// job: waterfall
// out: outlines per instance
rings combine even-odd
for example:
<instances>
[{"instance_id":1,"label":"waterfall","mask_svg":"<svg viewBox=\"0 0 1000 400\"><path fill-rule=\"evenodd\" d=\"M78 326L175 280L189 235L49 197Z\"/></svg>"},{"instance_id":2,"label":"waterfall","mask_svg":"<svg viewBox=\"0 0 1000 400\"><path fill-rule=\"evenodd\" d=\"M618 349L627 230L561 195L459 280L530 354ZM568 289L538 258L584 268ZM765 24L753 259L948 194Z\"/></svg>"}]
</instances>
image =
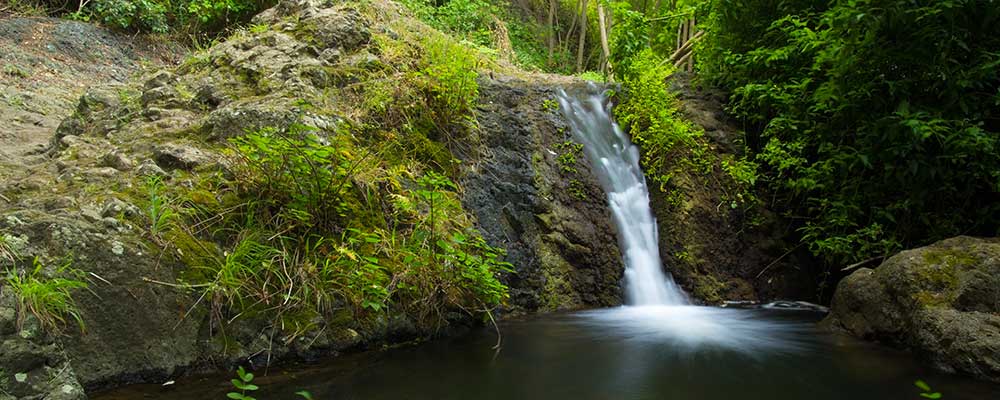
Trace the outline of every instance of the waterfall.
<instances>
[{"instance_id":1,"label":"waterfall","mask_svg":"<svg viewBox=\"0 0 1000 400\"><path fill-rule=\"evenodd\" d=\"M626 306L578 313L579 323L591 330L614 332L629 342L654 342L690 354L702 348L720 348L755 356L778 352L797 352L805 348L797 338L804 337L801 327L783 322L753 318L754 314L741 310L692 305L685 294L663 269L658 249L658 235L656 222L649 205L649 194L639 162L638 150L610 116L610 104L606 95L592 84L590 93L574 98L560 90L559 97L562 111L570 124L573 138L584 145L584 152L605 192L617 231L625 269Z\"/></svg>"},{"instance_id":2,"label":"waterfall","mask_svg":"<svg viewBox=\"0 0 1000 400\"><path fill-rule=\"evenodd\" d=\"M625 287L627 304L640 306L659 305L680 305L689 304L686 295L675 283L670 275L664 272L658 248L658 235L656 221L649 204L649 192L640 166L638 149L612 119L610 115L611 106L605 93L592 86L591 91L586 97L574 98L560 90L559 97L561 109L569 122L574 139L584 145L584 152L607 196L607 200L618 232L619 242L625 267Z\"/></svg>"}]
</instances>

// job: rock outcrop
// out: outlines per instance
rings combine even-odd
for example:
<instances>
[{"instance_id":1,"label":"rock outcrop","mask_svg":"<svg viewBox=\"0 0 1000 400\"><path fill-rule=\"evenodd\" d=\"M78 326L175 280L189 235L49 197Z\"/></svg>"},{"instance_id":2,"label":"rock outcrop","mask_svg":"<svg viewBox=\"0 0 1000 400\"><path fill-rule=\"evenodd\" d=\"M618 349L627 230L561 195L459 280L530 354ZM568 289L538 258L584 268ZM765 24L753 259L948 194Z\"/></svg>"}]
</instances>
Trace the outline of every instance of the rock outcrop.
<instances>
[{"instance_id":1,"label":"rock outcrop","mask_svg":"<svg viewBox=\"0 0 1000 400\"><path fill-rule=\"evenodd\" d=\"M969 237L955 237L924 247L901 252L887 259L875 269L861 268L842 280L836 290L831 307L832 313L823 323L830 327L844 330L859 337L909 349L929 361L940 370L964 374L1000 382L1000 239L981 239Z\"/></svg>"},{"instance_id":2,"label":"rock outcrop","mask_svg":"<svg viewBox=\"0 0 1000 400\"><path fill-rule=\"evenodd\" d=\"M541 76L531 80L511 78L485 79L481 81L481 99L477 114L484 141L466 173L464 202L477 217L479 226L491 244L505 248L517 271L507 277L511 292L512 311L521 312L562 310L615 305L621 304L621 281L623 266L605 196L580 149L571 139L568 126L555 103L557 89L585 89L583 82L549 76Z\"/></svg>"},{"instance_id":3,"label":"rock outcrop","mask_svg":"<svg viewBox=\"0 0 1000 400\"><path fill-rule=\"evenodd\" d=\"M38 356L0 359L0 387L19 397L41 396L56 391L94 389L131 382L161 382L193 368L229 366L237 362L260 366L281 359L315 357L369 344L404 341L446 332L418 326L404 316L391 314L362 325L345 310L308 322L324 327L286 335L271 319L247 317L221 326L211 302L185 286L205 263L200 252L222 253L221 244L233 240L222 233L205 232L200 239L180 229L161 235L150 234L151 180L169 191L186 193L183 201L191 206L217 204L229 194L219 188L231 173L231 138L296 123L316 128L325 139L341 132L366 132L355 118L366 99L366 78L396 68L384 62L387 56L418 58L412 43L398 43L401 31L417 25L416 37L430 30L404 14L393 2L376 2L367 9L339 2L291 0L259 15L254 22L267 30L242 31L213 48L192 55L176 67L152 71L132 83L89 88L55 131L47 131L47 146L35 148L33 165L8 164L0 184L0 236L16 238L18 261L11 263L0 257L0 269L26 270L35 256L46 266L41 273L51 277L57 264L67 261L85 273L90 288L74 293L86 332L69 325L58 334L22 337L21 330L11 329L12 293L3 286L4 303L0 304L0 343L18 348L39 348ZM603 195L578 149L572 146L555 103L555 89L584 84L578 80L498 69L479 78L480 95L467 140L451 149L432 138L414 135L399 147L453 171L462 187L461 198L488 243L506 249L515 272L502 277L512 292L507 314L615 305L620 303L621 262ZM54 387L14 385L23 371L31 385L37 379L60 384ZM456 330L471 323L468 314L451 312Z\"/></svg>"}]
</instances>

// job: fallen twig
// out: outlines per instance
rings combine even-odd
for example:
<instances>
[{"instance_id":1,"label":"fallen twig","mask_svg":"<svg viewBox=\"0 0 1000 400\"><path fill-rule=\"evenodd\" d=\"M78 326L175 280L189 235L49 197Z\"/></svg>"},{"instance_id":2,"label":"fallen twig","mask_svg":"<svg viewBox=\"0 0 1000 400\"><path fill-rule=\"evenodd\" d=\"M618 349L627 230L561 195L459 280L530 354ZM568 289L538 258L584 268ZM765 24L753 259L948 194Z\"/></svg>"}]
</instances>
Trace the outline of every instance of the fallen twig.
<instances>
[{"instance_id":1,"label":"fallen twig","mask_svg":"<svg viewBox=\"0 0 1000 400\"><path fill-rule=\"evenodd\" d=\"M205 284L177 284L159 281L151 279L146 277L142 277L142 280L146 282L155 284L177 288L181 288L185 289L189 288L206 287L212 285L207 283Z\"/></svg>"},{"instance_id":2,"label":"fallen twig","mask_svg":"<svg viewBox=\"0 0 1000 400\"><path fill-rule=\"evenodd\" d=\"M841 269L840 272L845 272L853 270L872 263L876 261L884 260L884 255L878 255L880 256L873 257L850 265Z\"/></svg>"},{"instance_id":3,"label":"fallen twig","mask_svg":"<svg viewBox=\"0 0 1000 400\"><path fill-rule=\"evenodd\" d=\"M107 280L93 272L89 272L90 275L103 282L109 285L112 285L113 287L113 284Z\"/></svg>"},{"instance_id":4,"label":"fallen twig","mask_svg":"<svg viewBox=\"0 0 1000 400\"><path fill-rule=\"evenodd\" d=\"M756 275L755 279L760 278L763 274L765 272L779 261L802 246L803 243L799 243L798 245L787 251L769 264Z\"/></svg>"}]
</instances>

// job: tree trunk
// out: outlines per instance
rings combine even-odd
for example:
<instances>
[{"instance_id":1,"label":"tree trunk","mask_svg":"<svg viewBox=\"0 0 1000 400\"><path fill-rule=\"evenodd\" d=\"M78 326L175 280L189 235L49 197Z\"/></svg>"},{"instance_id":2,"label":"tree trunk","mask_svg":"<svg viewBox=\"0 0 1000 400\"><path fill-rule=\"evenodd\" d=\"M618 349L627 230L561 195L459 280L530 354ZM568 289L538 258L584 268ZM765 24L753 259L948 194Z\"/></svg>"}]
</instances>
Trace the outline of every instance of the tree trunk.
<instances>
[{"instance_id":1,"label":"tree trunk","mask_svg":"<svg viewBox=\"0 0 1000 400\"><path fill-rule=\"evenodd\" d=\"M580 32L578 45L577 64L576 69L578 73L583 72L584 64L584 55L586 38L587 24L587 0L581 0L580 15Z\"/></svg>"},{"instance_id":2,"label":"tree trunk","mask_svg":"<svg viewBox=\"0 0 1000 400\"><path fill-rule=\"evenodd\" d=\"M610 76L612 68L610 58L610 52L608 40L608 28L605 17L605 11L602 3L598 2L597 8L598 14L600 33L601 43L603 54L602 61L604 76Z\"/></svg>"},{"instance_id":3,"label":"tree trunk","mask_svg":"<svg viewBox=\"0 0 1000 400\"><path fill-rule=\"evenodd\" d=\"M548 41L548 49L547 66L552 67L554 63L554 49L556 45L556 35L557 35L555 22L555 18L558 0L549 0L548 25L548 30L549 34Z\"/></svg>"}]
</instances>

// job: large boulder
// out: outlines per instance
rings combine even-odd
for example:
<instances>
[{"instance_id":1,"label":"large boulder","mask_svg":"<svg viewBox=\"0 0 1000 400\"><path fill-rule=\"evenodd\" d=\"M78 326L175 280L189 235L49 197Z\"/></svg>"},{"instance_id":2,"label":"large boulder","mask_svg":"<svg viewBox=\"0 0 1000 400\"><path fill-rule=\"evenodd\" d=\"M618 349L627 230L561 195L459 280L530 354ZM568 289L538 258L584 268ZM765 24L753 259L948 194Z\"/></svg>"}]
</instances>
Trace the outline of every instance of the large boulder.
<instances>
[{"instance_id":1,"label":"large boulder","mask_svg":"<svg viewBox=\"0 0 1000 400\"><path fill-rule=\"evenodd\" d=\"M823 322L832 328L845 330L856 336L910 349L943 371L966 374L987 380L1000 381L1000 275L1000 239L983 239L961 236L934 243L929 246L901 252L874 269L861 268L840 282L834 295L831 315Z\"/></svg>"}]
</instances>

